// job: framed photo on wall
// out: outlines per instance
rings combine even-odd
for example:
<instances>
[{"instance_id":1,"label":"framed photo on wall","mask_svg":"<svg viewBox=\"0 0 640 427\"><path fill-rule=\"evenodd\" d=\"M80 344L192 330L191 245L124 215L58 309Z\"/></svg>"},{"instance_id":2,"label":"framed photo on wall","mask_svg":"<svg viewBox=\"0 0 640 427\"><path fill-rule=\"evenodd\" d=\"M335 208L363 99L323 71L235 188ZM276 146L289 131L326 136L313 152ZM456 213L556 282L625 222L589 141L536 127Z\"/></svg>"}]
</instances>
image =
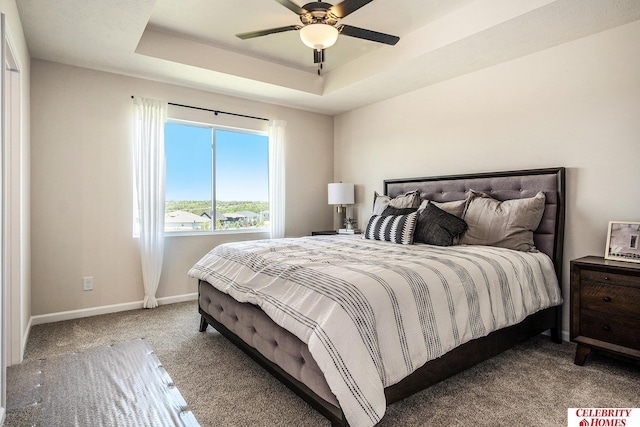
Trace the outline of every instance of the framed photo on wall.
<instances>
[{"instance_id":1,"label":"framed photo on wall","mask_svg":"<svg viewBox=\"0 0 640 427\"><path fill-rule=\"evenodd\" d=\"M605 253L605 259L640 263L640 222L630 222L610 221L608 228L607 241Z\"/></svg>"}]
</instances>

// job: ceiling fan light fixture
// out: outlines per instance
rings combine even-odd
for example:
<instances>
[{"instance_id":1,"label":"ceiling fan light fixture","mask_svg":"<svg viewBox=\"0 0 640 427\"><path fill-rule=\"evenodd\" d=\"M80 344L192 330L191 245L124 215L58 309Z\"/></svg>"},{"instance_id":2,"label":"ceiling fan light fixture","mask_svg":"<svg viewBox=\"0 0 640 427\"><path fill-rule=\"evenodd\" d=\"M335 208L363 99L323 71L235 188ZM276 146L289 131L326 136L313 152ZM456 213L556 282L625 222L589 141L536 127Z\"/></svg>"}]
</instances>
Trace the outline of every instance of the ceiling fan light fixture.
<instances>
[{"instance_id":1,"label":"ceiling fan light fixture","mask_svg":"<svg viewBox=\"0 0 640 427\"><path fill-rule=\"evenodd\" d=\"M337 28L327 24L319 23L311 24L305 26L299 30L301 41L307 46L313 49L320 50L333 46L336 42L338 38L339 32Z\"/></svg>"}]
</instances>

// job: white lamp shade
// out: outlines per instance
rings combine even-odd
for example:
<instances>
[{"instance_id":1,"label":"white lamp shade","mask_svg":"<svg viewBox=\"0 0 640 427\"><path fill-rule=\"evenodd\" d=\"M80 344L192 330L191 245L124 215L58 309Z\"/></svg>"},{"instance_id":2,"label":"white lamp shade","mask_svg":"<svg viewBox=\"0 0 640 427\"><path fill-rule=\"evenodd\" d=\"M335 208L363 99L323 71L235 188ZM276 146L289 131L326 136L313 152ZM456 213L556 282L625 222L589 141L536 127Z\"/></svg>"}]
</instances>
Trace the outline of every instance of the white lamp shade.
<instances>
[{"instance_id":1,"label":"white lamp shade","mask_svg":"<svg viewBox=\"0 0 640 427\"><path fill-rule=\"evenodd\" d=\"M328 204L333 205L343 205L354 204L354 184L350 183L328 183Z\"/></svg>"},{"instance_id":2,"label":"white lamp shade","mask_svg":"<svg viewBox=\"0 0 640 427\"><path fill-rule=\"evenodd\" d=\"M330 25L318 23L319 24L310 24L305 26L299 30L300 38L304 44L313 49L321 50L332 46L336 43L339 33L338 29Z\"/></svg>"}]
</instances>

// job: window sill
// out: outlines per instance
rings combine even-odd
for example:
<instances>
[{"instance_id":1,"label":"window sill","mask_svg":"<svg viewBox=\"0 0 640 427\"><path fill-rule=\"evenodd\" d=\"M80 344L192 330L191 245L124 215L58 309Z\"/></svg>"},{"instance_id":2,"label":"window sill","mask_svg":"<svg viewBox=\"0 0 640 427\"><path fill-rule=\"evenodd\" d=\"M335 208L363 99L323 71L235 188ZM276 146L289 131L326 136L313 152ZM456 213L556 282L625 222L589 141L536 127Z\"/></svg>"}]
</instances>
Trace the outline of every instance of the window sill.
<instances>
[{"instance_id":1,"label":"window sill","mask_svg":"<svg viewBox=\"0 0 640 427\"><path fill-rule=\"evenodd\" d=\"M212 231L204 232L193 232L189 231L181 232L165 232L164 236L165 238L178 237L208 236L234 235L243 234L269 234L271 230L267 229L248 229L244 230L223 230L211 232ZM135 233L132 237L135 239L139 239L140 235Z\"/></svg>"},{"instance_id":2,"label":"window sill","mask_svg":"<svg viewBox=\"0 0 640 427\"><path fill-rule=\"evenodd\" d=\"M203 236L214 236L223 235L246 234L269 234L271 230L267 229L246 229L244 230L222 230L216 231L196 232L186 231L182 232L178 231L174 232L165 232L165 238L170 237L180 237Z\"/></svg>"}]
</instances>

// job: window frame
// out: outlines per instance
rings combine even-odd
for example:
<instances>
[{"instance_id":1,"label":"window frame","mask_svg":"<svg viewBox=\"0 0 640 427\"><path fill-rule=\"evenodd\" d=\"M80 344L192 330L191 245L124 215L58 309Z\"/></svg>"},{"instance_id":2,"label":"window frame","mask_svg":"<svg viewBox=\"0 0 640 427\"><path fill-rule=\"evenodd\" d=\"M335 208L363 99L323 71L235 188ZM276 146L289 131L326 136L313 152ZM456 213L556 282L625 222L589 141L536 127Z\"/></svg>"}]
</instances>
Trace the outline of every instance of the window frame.
<instances>
[{"instance_id":1,"label":"window frame","mask_svg":"<svg viewBox=\"0 0 640 427\"><path fill-rule=\"evenodd\" d=\"M269 134L267 130L261 130L213 123L168 116L164 124L171 123L206 128L211 129L212 133L211 146L211 192L212 212L214 216L210 230L197 231L187 230L170 231L164 230L165 237L178 236L205 236L229 234L268 233L270 229L268 226L257 228L215 229L216 195L216 189L215 166L216 158L215 141L216 137L215 132L217 130L263 136L267 138L267 148L269 151ZM268 173L267 178L267 202L270 203L271 196L269 192L270 167L267 155L267 169Z\"/></svg>"}]
</instances>

